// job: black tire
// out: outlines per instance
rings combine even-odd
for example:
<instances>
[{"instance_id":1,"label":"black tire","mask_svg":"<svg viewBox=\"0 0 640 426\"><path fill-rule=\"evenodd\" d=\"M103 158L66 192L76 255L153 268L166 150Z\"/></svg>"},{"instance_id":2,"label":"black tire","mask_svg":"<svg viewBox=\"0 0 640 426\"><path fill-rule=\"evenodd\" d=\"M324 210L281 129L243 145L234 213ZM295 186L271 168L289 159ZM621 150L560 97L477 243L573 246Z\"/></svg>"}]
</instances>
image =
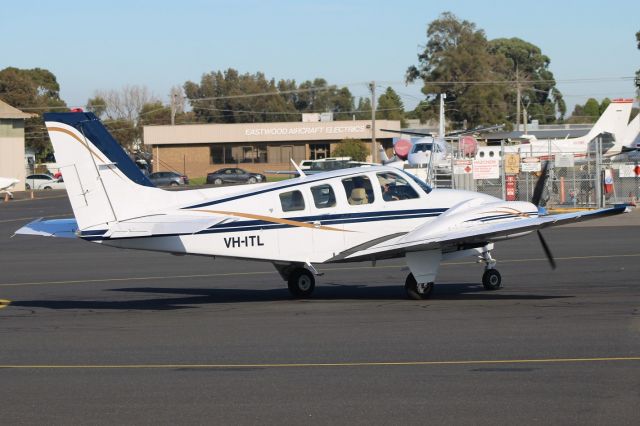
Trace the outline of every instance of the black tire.
<instances>
[{"instance_id":1,"label":"black tire","mask_svg":"<svg viewBox=\"0 0 640 426\"><path fill-rule=\"evenodd\" d=\"M46 190L50 190L53 189L49 186L46 186L42 189Z\"/></svg>"},{"instance_id":2,"label":"black tire","mask_svg":"<svg viewBox=\"0 0 640 426\"><path fill-rule=\"evenodd\" d=\"M31 186L27 183L26 185L25 183L25 188L26 190L30 190L31 188Z\"/></svg>"},{"instance_id":3,"label":"black tire","mask_svg":"<svg viewBox=\"0 0 640 426\"><path fill-rule=\"evenodd\" d=\"M495 269L487 269L484 273L482 279L483 286L487 290L497 290L501 288L501 276L499 272Z\"/></svg>"},{"instance_id":4,"label":"black tire","mask_svg":"<svg viewBox=\"0 0 640 426\"><path fill-rule=\"evenodd\" d=\"M291 294L296 298L309 298L315 289L315 279L312 273L306 269L302 268L296 268L290 275L288 281L288 287Z\"/></svg>"},{"instance_id":5,"label":"black tire","mask_svg":"<svg viewBox=\"0 0 640 426\"><path fill-rule=\"evenodd\" d=\"M216 185L221 185L223 183L222 179L218 178L216 178L213 183Z\"/></svg>"},{"instance_id":6,"label":"black tire","mask_svg":"<svg viewBox=\"0 0 640 426\"><path fill-rule=\"evenodd\" d=\"M170 184L170 186L178 186L179 184L179 183L175 181L171 181Z\"/></svg>"},{"instance_id":7,"label":"black tire","mask_svg":"<svg viewBox=\"0 0 640 426\"><path fill-rule=\"evenodd\" d=\"M407 276L405 283L405 290L408 298L415 300L422 300L429 299L433 292L434 284L433 282L424 284L419 286L417 282L412 273Z\"/></svg>"},{"instance_id":8,"label":"black tire","mask_svg":"<svg viewBox=\"0 0 640 426\"><path fill-rule=\"evenodd\" d=\"M255 184L257 181L258 180L254 177L250 177L248 181L248 183L253 184Z\"/></svg>"}]
</instances>

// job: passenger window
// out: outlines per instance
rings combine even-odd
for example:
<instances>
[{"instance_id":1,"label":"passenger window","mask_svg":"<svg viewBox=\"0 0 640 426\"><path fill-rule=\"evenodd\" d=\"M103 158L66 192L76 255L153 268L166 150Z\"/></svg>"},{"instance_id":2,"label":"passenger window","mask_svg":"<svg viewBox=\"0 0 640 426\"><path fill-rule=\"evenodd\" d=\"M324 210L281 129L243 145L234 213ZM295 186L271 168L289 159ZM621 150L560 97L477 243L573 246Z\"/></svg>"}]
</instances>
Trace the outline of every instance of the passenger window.
<instances>
[{"instance_id":1,"label":"passenger window","mask_svg":"<svg viewBox=\"0 0 640 426\"><path fill-rule=\"evenodd\" d=\"M336 201L335 194L331 186L327 184L316 186L311 188L311 190L314 200L315 207L319 209L326 208L334 207L336 205Z\"/></svg>"},{"instance_id":2,"label":"passenger window","mask_svg":"<svg viewBox=\"0 0 640 426\"><path fill-rule=\"evenodd\" d=\"M282 209L284 212L291 211L299 211L305 209L305 205L303 197L300 191L295 190L297 191L293 191L282 193L279 195L281 202Z\"/></svg>"},{"instance_id":3,"label":"passenger window","mask_svg":"<svg viewBox=\"0 0 640 426\"><path fill-rule=\"evenodd\" d=\"M360 205L373 203L374 199L374 194L370 179L365 176L354 176L356 177L347 178L342 180L345 191L348 197L348 201L350 205Z\"/></svg>"},{"instance_id":4,"label":"passenger window","mask_svg":"<svg viewBox=\"0 0 640 426\"><path fill-rule=\"evenodd\" d=\"M395 201L419 198L418 194L410 185L407 181L395 173L384 172L382 173L377 173L377 177L380 185L383 200L388 202L391 201Z\"/></svg>"}]
</instances>

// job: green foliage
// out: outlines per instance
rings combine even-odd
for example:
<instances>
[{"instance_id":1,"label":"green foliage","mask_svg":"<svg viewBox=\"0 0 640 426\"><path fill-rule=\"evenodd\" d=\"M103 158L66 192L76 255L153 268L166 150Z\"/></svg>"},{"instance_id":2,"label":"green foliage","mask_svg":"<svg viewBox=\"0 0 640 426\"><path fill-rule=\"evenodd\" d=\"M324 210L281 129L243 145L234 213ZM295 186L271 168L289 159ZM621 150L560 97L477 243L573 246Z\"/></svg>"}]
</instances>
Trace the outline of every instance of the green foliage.
<instances>
[{"instance_id":1,"label":"green foliage","mask_svg":"<svg viewBox=\"0 0 640 426\"><path fill-rule=\"evenodd\" d=\"M472 22L461 20L450 12L446 12L427 26L427 42L423 51L418 55L419 65L409 66L405 78L409 83L421 78L424 84L422 90L427 97L412 114L424 121L437 115L438 93L447 94L447 118L455 122L465 122L469 126L515 122L517 80L523 89L523 103L527 108L530 116L544 122L554 122L556 114L565 115L566 107L561 94L555 86L553 75L549 69L550 59L536 46L518 38L487 40L485 33Z\"/></svg>"},{"instance_id":2,"label":"green foliage","mask_svg":"<svg viewBox=\"0 0 640 426\"><path fill-rule=\"evenodd\" d=\"M370 98L359 98L358 104L356 108L356 114L355 112L356 119L361 120L370 120L372 115L372 107Z\"/></svg>"},{"instance_id":3,"label":"green foliage","mask_svg":"<svg viewBox=\"0 0 640 426\"><path fill-rule=\"evenodd\" d=\"M87 110L92 112L97 116L95 117L101 118L104 114L106 110L107 106L107 101L102 97L97 95L88 100L86 106Z\"/></svg>"},{"instance_id":4,"label":"green foliage","mask_svg":"<svg viewBox=\"0 0 640 426\"><path fill-rule=\"evenodd\" d=\"M388 87L385 92L379 97L376 112L376 118L380 119L395 120L401 121L401 127L405 127L406 124L404 120L404 105L399 95L390 87Z\"/></svg>"},{"instance_id":5,"label":"green foliage","mask_svg":"<svg viewBox=\"0 0 640 426\"><path fill-rule=\"evenodd\" d=\"M527 108L528 115L542 123L550 123L555 122L557 112L561 118L566 114L566 106L561 93L556 89L553 73L549 70L550 60L548 56L544 55L539 47L518 38L501 38L489 41L489 52L495 55L502 55L509 65L504 78L510 81L522 81L522 102ZM510 107L509 115L516 115L516 89L512 87L506 98Z\"/></svg>"},{"instance_id":6,"label":"green foliage","mask_svg":"<svg viewBox=\"0 0 640 426\"><path fill-rule=\"evenodd\" d=\"M39 161L53 152L41 115L44 112L65 110L66 104L59 96L60 89L55 75L48 70L39 68L29 69L20 69L13 67L9 67L0 71L0 99L12 106L33 113L40 115L26 120L25 125L26 147L34 150Z\"/></svg>"},{"instance_id":7,"label":"green foliage","mask_svg":"<svg viewBox=\"0 0 640 426\"><path fill-rule=\"evenodd\" d=\"M567 123L574 124L580 124L595 123L599 117L604 111L611 101L607 98L603 99L600 104L595 98L589 98L584 105L576 104L573 113L566 121Z\"/></svg>"},{"instance_id":8,"label":"green foliage","mask_svg":"<svg viewBox=\"0 0 640 426\"><path fill-rule=\"evenodd\" d=\"M276 83L274 79L268 80L262 72L240 74L237 70L230 68L225 71L217 71L203 75L199 84L188 80L183 86L197 121L212 123L235 123L260 122L299 121L301 112L333 112L336 120L350 119L354 108L353 97L347 87L339 88L334 85L329 85L324 79L318 78L312 81L305 81L299 85L293 80L281 80ZM273 93L269 96L244 96L244 95Z\"/></svg>"},{"instance_id":9,"label":"green foliage","mask_svg":"<svg viewBox=\"0 0 640 426\"><path fill-rule=\"evenodd\" d=\"M121 146L122 145L128 152L134 152L136 145L139 141L141 132L139 127L136 127L133 121L125 119L117 119L113 120L104 120L103 123Z\"/></svg>"},{"instance_id":10,"label":"green foliage","mask_svg":"<svg viewBox=\"0 0 640 426\"><path fill-rule=\"evenodd\" d=\"M332 156L337 157L351 157L355 161L365 161L367 156L369 153L369 149L365 143L360 140L356 139L344 139L339 142L337 147L332 151Z\"/></svg>"}]
</instances>

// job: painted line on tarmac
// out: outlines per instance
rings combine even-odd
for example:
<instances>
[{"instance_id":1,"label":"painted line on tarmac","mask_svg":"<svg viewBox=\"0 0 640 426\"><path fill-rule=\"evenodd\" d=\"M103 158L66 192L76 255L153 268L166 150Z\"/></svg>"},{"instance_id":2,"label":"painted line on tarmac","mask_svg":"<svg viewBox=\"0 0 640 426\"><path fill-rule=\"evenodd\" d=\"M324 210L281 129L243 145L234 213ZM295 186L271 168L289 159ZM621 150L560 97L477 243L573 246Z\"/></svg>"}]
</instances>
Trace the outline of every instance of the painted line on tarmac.
<instances>
[{"instance_id":1,"label":"painted line on tarmac","mask_svg":"<svg viewBox=\"0 0 640 426\"><path fill-rule=\"evenodd\" d=\"M71 284L101 283L131 281L164 280L175 279L208 278L238 276L266 275L277 274L277 271L272 271L237 272L204 274L154 276L110 278L74 280L46 281L17 283L0 283L0 287L36 286L40 285ZM392 269L401 269L406 267L405 263L397 265L363 266L354 267L322 268L323 272L329 271L333 272L355 270ZM554 259L558 261L581 260L632 257L640 257L640 253L632 254L602 255L584 256L558 257ZM525 259L507 259L498 261L499 264L506 263L541 262L547 262L548 258L529 258ZM470 264L476 264L476 261L468 261L466 262L444 262L441 266L452 266Z\"/></svg>"},{"instance_id":2,"label":"painted line on tarmac","mask_svg":"<svg viewBox=\"0 0 640 426\"><path fill-rule=\"evenodd\" d=\"M258 368L262 369L277 368L306 368L329 367L385 367L408 366L464 366L487 365L524 364L593 363L600 362L640 362L640 356L633 357L600 357L578 358L558 358L524 359L484 360L455 360L433 361L424 361L352 362L302 363L262 363L240 364L181 364L177 363L171 364L54 364L50 365L42 364L0 364L0 369L235 369Z\"/></svg>"},{"instance_id":3,"label":"painted line on tarmac","mask_svg":"<svg viewBox=\"0 0 640 426\"><path fill-rule=\"evenodd\" d=\"M0 299L0 309L5 308L12 302L9 300L4 299Z\"/></svg>"}]
</instances>

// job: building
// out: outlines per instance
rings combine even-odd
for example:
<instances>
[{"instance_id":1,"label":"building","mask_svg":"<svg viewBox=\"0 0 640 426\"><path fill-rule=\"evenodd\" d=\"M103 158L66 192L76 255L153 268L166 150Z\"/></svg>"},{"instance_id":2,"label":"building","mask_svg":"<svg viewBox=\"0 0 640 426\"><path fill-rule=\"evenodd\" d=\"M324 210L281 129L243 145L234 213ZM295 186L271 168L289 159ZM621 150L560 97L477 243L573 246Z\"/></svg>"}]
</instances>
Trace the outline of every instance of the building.
<instances>
[{"instance_id":1,"label":"building","mask_svg":"<svg viewBox=\"0 0 640 426\"><path fill-rule=\"evenodd\" d=\"M357 139L370 143L372 136L370 119L349 121L289 122L267 123L209 124L145 126L143 132L144 144L151 148L154 162L154 171L163 171L172 170L194 177L203 177L209 172L228 166L237 166L252 172L264 172L270 170L292 170L291 158L297 162L307 159L320 159L331 156L336 144L343 139ZM376 130L376 140L389 150L392 146L392 139L397 134ZM376 129L400 130L400 121L393 120L376 120Z\"/></svg>"},{"instance_id":2,"label":"building","mask_svg":"<svg viewBox=\"0 0 640 426\"><path fill-rule=\"evenodd\" d=\"M21 111L0 100L0 176L5 177L10 177L20 179L19 183L15 185L14 190L19 191L23 191L25 187L26 168L25 163L25 125L24 120L31 117L33 115Z\"/></svg>"}]
</instances>

